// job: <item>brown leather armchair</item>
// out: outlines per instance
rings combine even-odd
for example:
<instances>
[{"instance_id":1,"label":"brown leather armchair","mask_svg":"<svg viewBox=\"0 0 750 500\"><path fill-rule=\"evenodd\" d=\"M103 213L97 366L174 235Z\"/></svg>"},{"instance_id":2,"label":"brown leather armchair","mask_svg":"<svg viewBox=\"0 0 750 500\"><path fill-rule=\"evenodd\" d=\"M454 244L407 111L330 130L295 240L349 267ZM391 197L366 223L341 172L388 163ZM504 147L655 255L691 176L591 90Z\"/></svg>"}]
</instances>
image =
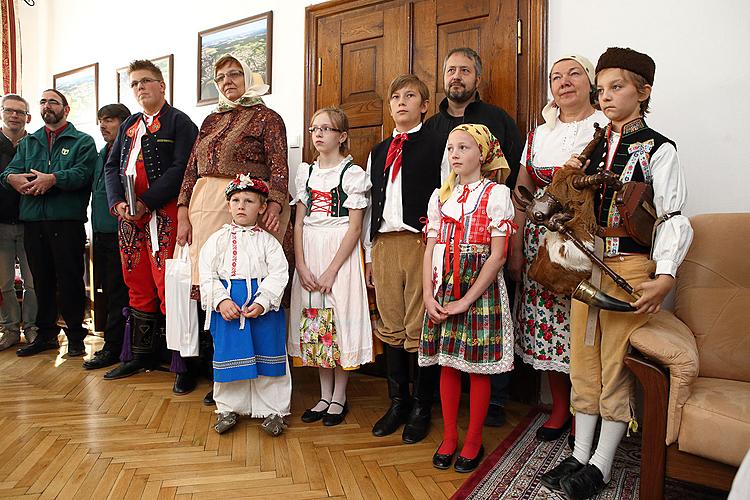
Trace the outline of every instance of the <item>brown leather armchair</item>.
<instances>
[{"instance_id":1,"label":"brown leather armchair","mask_svg":"<svg viewBox=\"0 0 750 500\"><path fill-rule=\"evenodd\" d=\"M630 341L634 350L624 361L642 384L644 396L640 499L662 498L665 476L729 491L736 470L750 446L750 213L698 215L690 219L695 232L691 248L677 275L674 306L674 312L662 311L633 333Z\"/></svg>"}]
</instances>

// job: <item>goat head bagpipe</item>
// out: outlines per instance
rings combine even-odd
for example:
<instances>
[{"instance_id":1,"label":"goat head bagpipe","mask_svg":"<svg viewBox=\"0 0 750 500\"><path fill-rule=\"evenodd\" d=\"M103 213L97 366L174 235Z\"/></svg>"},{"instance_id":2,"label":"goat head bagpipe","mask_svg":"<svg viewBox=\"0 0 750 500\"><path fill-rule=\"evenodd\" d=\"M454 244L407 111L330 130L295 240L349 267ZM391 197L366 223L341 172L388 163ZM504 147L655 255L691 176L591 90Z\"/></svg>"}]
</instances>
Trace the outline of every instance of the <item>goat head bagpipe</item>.
<instances>
[{"instance_id":1,"label":"goat head bagpipe","mask_svg":"<svg viewBox=\"0 0 750 500\"><path fill-rule=\"evenodd\" d=\"M599 186L607 186L619 191L623 188L623 184L617 175L603 168L592 175L588 175L580 168L564 167L555 173L551 183L541 196L535 197L524 186L519 186L516 200L524 210L528 219L535 224L544 226L548 230L540 242L537 255L529 268L529 276L554 293L571 297L602 309L617 311L635 311L633 307L628 303L605 294L589 282L594 264L620 287L635 297L633 289L625 280L608 267L594 251L596 235L601 234L594 212L594 194ZM595 136L578 157L584 164L604 136L604 130L595 124Z\"/></svg>"}]
</instances>

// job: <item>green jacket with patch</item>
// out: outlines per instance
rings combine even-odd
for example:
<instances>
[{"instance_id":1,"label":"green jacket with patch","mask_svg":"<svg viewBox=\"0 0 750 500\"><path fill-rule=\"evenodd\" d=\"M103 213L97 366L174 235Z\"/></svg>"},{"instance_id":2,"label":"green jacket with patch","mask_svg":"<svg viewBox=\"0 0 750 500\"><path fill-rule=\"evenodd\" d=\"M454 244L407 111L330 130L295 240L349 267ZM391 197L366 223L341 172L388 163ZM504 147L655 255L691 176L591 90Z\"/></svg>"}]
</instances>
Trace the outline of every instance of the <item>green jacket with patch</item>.
<instances>
[{"instance_id":1,"label":"green jacket with patch","mask_svg":"<svg viewBox=\"0 0 750 500\"><path fill-rule=\"evenodd\" d=\"M13 159L0 176L0 182L6 189L13 189L6 180L9 174L30 173L32 169L45 173L53 173L56 177L56 184L43 195L37 196L26 195L21 197L19 215L21 221L71 220L86 221L93 174L98 155L94 141L89 135L79 131L69 122L67 127L61 132L50 150L44 127L29 135L20 143Z\"/></svg>"}]
</instances>

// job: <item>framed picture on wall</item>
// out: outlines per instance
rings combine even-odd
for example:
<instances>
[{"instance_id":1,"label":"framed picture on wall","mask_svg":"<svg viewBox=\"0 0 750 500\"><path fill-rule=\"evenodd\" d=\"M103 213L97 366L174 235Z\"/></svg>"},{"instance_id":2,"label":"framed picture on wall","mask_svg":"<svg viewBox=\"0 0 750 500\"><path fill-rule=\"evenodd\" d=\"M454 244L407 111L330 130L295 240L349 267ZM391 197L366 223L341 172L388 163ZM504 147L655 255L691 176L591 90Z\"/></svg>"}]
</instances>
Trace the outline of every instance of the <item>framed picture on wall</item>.
<instances>
[{"instance_id":1,"label":"framed picture on wall","mask_svg":"<svg viewBox=\"0 0 750 500\"><path fill-rule=\"evenodd\" d=\"M213 63L224 54L230 53L241 59L255 72L259 73L263 78L264 82L269 85L269 94L271 85L272 38L272 10L265 13L210 29L198 33L198 55L197 104L202 105L211 104L218 101L218 92L213 82Z\"/></svg>"},{"instance_id":2,"label":"framed picture on wall","mask_svg":"<svg viewBox=\"0 0 750 500\"><path fill-rule=\"evenodd\" d=\"M128 76L128 66L116 69L117 75L117 102L125 104L133 114L138 111L140 107L130 87L130 82ZM173 53L165 56L152 59L151 60L161 71L163 76L166 88L165 95L166 101L173 106L173 72L174 58Z\"/></svg>"},{"instance_id":3,"label":"framed picture on wall","mask_svg":"<svg viewBox=\"0 0 750 500\"><path fill-rule=\"evenodd\" d=\"M70 107L70 112L67 119L79 129L96 124L98 107L98 63L92 64L53 75L53 88L62 93L66 98Z\"/></svg>"}]
</instances>

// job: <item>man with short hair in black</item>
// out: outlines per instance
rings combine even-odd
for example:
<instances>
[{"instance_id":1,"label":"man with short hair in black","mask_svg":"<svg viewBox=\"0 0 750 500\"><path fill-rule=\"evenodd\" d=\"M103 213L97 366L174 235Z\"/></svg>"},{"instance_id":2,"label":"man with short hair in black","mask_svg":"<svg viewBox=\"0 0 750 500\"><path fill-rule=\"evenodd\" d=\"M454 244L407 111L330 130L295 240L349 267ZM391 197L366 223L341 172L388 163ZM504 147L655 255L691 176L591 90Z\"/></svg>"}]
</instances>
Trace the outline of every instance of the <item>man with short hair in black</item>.
<instances>
[{"instance_id":1,"label":"man with short hair in black","mask_svg":"<svg viewBox=\"0 0 750 500\"><path fill-rule=\"evenodd\" d=\"M513 119L501 108L481 100L479 95L478 88L482 75L482 62L478 53L471 48L461 47L450 50L444 59L443 68L445 97L439 106L439 111L427 120L424 125L424 129L436 131L444 137L440 147L444 148L450 131L460 124L469 123L486 125L498 140L512 172L504 183L513 191L520 166L520 158L523 146L518 128ZM492 392L485 425L502 426L505 422L504 404L507 398L510 372L491 376ZM506 280L511 305L512 305L515 287L510 284L506 274Z\"/></svg>"},{"instance_id":2,"label":"man with short hair in black","mask_svg":"<svg viewBox=\"0 0 750 500\"><path fill-rule=\"evenodd\" d=\"M88 370L102 368L116 364L120 361L119 357L122 349L125 321L123 310L129 303L128 289L123 280L121 260L119 256L118 233L118 220L109 210L104 172L104 166L121 125L131 114L126 106L118 103L106 105L100 108L97 115L101 134L106 144L99 152L94 174L92 189L93 268L94 282L95 289L102 289L106 315L104 331L104 344L101 350L97 351L91 359L84 361L83 368Z\"/></svg>"}]
</instances>

